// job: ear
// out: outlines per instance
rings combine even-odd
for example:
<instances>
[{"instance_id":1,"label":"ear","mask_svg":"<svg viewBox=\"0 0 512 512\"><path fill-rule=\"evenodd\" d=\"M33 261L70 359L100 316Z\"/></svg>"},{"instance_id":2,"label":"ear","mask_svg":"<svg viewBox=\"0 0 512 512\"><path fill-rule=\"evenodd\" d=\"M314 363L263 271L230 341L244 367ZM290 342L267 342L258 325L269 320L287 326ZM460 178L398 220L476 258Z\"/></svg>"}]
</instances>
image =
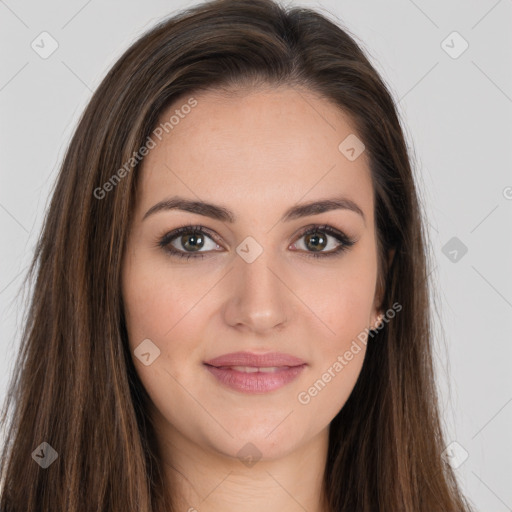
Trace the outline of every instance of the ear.
<instances>
[{"instance_id":1,"label":"ear","mask_svg":"<svg viewBox=\"0 0 512 512\"><path fill-rule=\"evenodd\" d=\"M377 283L377 287L372 308L372 312L370 320L370 327L374 327L378 324L379 317L385 315L382 308L382 304L384 293L384 286L385 280L382 275L382 280ZM394 247L388 251L387 260L387 267L385 270L389 269L393 261L396 251Z\"/></svg>"},{"instance_id":2,"label":"ear","mask_svg":"<svg viewBox=\"0 0 512 512\"><path fill-rule=\"evenodd\" d=\"M382 300L382 294L378 292L381 291L377 289L375 295L373 303L368 327L371 329L375 329L378 323L379 317L383 314L381 306Z\"/></svg>"}]
</instances>

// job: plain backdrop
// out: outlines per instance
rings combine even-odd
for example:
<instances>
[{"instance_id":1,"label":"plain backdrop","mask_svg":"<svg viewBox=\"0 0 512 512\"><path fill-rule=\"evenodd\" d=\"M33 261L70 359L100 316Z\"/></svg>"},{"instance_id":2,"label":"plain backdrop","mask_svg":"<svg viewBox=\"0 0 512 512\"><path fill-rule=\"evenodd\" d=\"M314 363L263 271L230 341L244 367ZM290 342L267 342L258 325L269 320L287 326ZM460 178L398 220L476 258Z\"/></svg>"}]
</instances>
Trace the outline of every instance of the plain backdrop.
<instances>
[{"instance_id":1,"label":"plain backdrop","mask_svg":"<svg viewBox=\"0 0 512 512\"><path fill-rule=\"evenodd\" d=\"M306 0L287 3L316 8L353 33L388 85L396 101L409 144L431 238L434 262L431 276L436 287L436 361L443 417L452 456L462 488L479 510L487 512L512 511L512 379L510 369L512 350L512 0L395 1ZM18 345L23 312L28 300L18 293L41 226L50 191L77 119L100 81L117 58L138 37L161 18L195 2L116 0L28 1L0 0L0 43L2 64L0 70L0 224L1 228L0 305L1 319L0 398L3 402ZM45 59L33 47L44 36L47 50L57 43L57 49Z\"/></svg>"}]
</instances>

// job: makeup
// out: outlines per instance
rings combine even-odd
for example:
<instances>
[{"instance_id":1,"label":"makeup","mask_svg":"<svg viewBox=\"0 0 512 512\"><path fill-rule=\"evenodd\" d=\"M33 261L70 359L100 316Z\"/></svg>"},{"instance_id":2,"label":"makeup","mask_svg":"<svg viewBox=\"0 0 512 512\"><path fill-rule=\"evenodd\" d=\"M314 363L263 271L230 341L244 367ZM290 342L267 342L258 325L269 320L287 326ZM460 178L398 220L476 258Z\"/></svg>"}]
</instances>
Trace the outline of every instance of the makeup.
<instances>
[{"instance_id":1,"label":"makeup","mask_svg":"<svg viewBox=\"0 0 512 512\"><path fill-rule=\"evenodd\" d=\"M261 393L270 392L281 388L295 379L300 375L307 365L304 361L294 356L280 353L258 354L246 352L239 352L224 355L205 362L206 369L222 384L234 390L246 393Z\"/></svg>"}]
</instances>

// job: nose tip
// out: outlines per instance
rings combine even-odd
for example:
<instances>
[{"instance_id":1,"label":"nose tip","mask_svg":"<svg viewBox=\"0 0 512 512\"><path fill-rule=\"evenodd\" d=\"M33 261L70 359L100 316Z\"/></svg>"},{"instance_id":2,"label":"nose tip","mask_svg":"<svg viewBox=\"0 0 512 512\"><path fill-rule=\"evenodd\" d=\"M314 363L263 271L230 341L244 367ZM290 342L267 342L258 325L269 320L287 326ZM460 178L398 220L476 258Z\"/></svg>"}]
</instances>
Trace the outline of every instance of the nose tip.
<instances>
[{"instance_id":1,"label":"nose tip","mask_svg":"<svg viewBox=\"0 0 512 512\"><path fill-rule=\"evenodd\" d=\"M227 304L224 312L226 322L233 327L248 329L255 332L265 332L269 330L282 329L287 322L289 294L282 282L268 264L270 259L263 252L249 263L242 257L235 263L235 267L231 273ZM251 242L247 242L249 251L254 255L254 246L250 247Z\"/></svg>"}]
</instances>

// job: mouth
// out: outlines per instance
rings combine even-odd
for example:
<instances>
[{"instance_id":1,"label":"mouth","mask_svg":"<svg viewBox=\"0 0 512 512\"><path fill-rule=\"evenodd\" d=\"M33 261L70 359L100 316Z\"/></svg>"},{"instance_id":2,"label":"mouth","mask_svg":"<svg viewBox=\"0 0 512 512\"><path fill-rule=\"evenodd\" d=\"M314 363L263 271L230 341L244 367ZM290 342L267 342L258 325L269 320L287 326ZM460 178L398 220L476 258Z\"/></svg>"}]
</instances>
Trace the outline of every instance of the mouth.
<instances>
[{"instance_id":1,"label":"mouth","mask_svg":"<svg viewBox=\"0 0 512 512\"><path fill-rule=\"evenodd\" d=\"M304 361L294 356L280 353L258 354L246 352L228 354L215 358L204 363L207 370L223 385L233 390L244 393L265 393L279 389L297 378L307 365Z\"/></svg>"},{"instance_id":2,"label":"mouth","mask_svg":"<svg viewBox=\"0 0 512 512\"><path fill-rule=\"evenodd\" d=\"M218 366L215 368L226 370L230 369L236 371L246 373L254 373L258 372L267 373L275 373L284 369L292 368L294 367L284 366L264 367L242 366Z\"/></svg>"}]
</instances>

